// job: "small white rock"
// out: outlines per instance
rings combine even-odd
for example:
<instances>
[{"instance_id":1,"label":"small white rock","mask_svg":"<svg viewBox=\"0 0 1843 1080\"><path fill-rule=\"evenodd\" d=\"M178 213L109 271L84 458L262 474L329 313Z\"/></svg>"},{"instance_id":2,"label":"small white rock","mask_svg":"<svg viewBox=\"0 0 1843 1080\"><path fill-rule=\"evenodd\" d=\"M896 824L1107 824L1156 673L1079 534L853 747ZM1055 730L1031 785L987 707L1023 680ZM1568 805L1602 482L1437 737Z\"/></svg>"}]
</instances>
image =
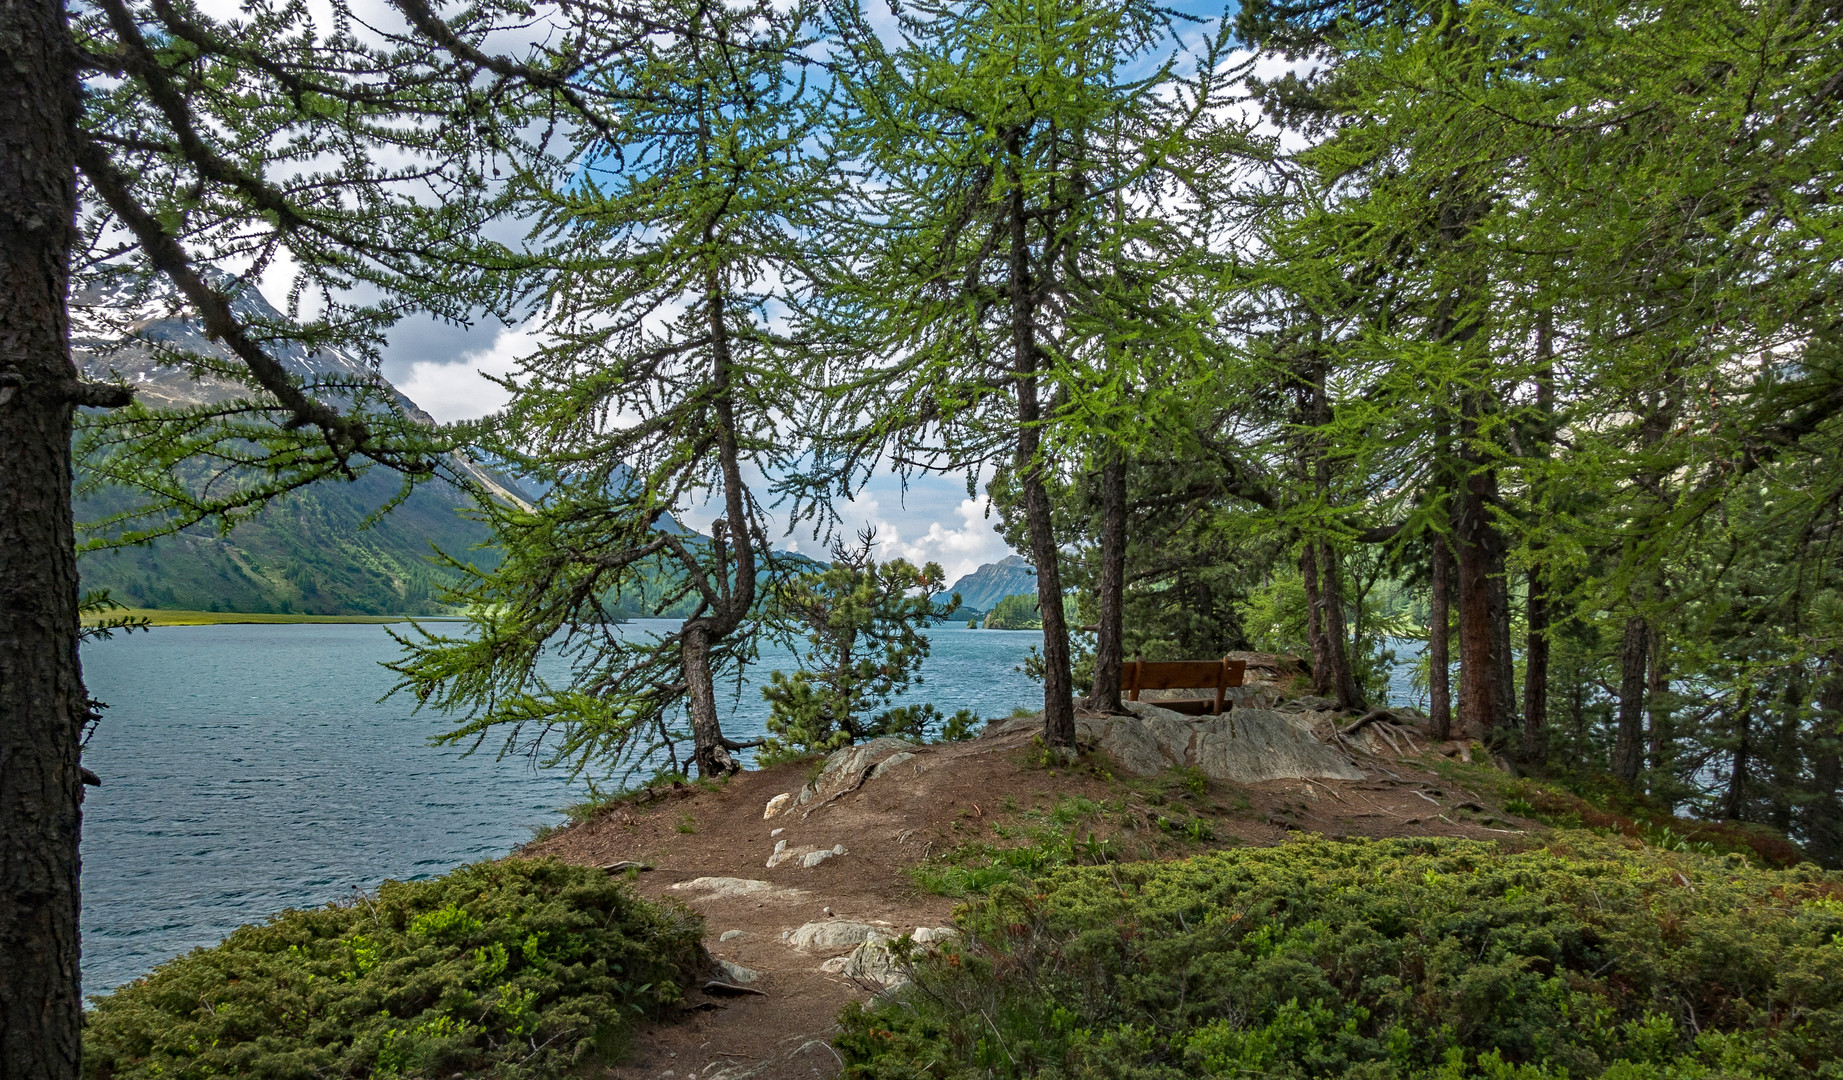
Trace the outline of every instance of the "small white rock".
<instances>
[{"instance_id":1,"label":"small white rock","mask_svg":"<svg viewBox=\"0 0 1843 1080\"><path fill-rule=\"evenodd\" d=\"M782 793L770 799L766 805L763 817L765 821L771 818L781 811L793 797L792 793Z\"/></svg>"},{"instance_id":2,"label":"small white rock","mask_svg":"<svg viewBox=\"0 0 1843 1080\"><path fill-rule=\"evenodd\" d=\"M730 941L745 935L745 931L738 929L734 929L723 932L718 939L722 942Z\"/></svg>"},{"instance_id":3,"label":"small white rock","mask_svg":"<svg viewBox=\"0 0 1843 1080\"><path fill-rule=\"evenodd\" d=\"M785 827L778 827L770 831L770 838L781 835L785 830Z\"/></svg>"},{"instance_id":4,"label":"small white rock","mask_svg":"<svg viewBox=\"0 0 1843 1080\"><path fill-rule=\"evenodd\" d=\"M726 980L737 985L744 985L754 982L760 977L758 972L722 959L717 959L716 964L723 974Z\"/></svg>"}]
</instances>

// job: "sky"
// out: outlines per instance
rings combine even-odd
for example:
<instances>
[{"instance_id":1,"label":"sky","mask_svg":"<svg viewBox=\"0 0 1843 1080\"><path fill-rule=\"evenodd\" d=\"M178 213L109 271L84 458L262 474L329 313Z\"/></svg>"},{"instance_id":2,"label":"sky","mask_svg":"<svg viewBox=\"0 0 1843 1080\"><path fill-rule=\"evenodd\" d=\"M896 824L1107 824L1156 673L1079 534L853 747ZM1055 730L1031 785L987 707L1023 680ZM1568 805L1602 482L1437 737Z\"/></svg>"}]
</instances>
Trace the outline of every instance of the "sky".
<instances>
[{"instance_id":1,"label":"sky","mask_svg":"<svg viewBox=\"0 0 1843 1080\"><path fill-rule=\"evenodd\" d=\"M983 490L968 498L965 476L911 476L905 486L901 478L886 472L874 477L854 500L837 502L842 537L850 542L859 530L874 527L880 559L903 557L918 565L940 562L949 584L980 566L1001 560L1012 552L994 529L996 515L988 517L989 504ZM510 373L518 355L532 346L531 330L493 325L463 329L423 319L406 321L395 327L383 357L381 372L416 403L442 422L473 419L489 414L505 403L506 392L480 375ZM788 536L778 546L822 558L827 545L807 530ZM708 530L712 513L699 508L684 513L684 524L701 532Z\"/></svg>"}]
</instances>

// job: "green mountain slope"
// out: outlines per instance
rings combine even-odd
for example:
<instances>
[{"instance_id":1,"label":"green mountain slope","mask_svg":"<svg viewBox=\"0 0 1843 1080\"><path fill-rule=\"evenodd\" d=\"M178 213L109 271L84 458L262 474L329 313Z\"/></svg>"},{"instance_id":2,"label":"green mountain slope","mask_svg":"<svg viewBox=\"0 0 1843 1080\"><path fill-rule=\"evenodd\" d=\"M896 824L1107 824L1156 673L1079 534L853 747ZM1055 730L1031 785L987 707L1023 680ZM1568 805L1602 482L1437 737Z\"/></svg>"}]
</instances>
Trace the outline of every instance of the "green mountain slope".
<instances>
[{"instance_id":1,"label":"green mountain slope","mask_svg":"<svg viewBox=\"0 0 1843 1080\"><path fill-rule=\"evenodd\" d=\"M497 563L497 553L478 549L490 530L462 513L469 499L455 486L439 482L424 485L380 521L365 528L366 518L398 493L399 477L376 467L351 483L323 482L286 497L223 537L201 527L140 547L85 553L78 562L83 589L108 589L114 601L138 608L338 615L445 613L439 591L456 573L430 560L435 548L483 566ZM127 381L148 404L180 407L228 400L245 392L241 387L210 376L198 376L174 357L173 350L228 358L221 347L202 334L171 286L120 276L88 285L72 298L72 350L90 378ZM283 344L274 349L277 360L302 378L369 379L390 387L365 361L333 348L310 353L299 345ZM285 318L253 287L213 270L214 279L233 292L233 310L251 325L281 325ZM82 499L77 508L78 521L99 521L132 505L126 493ZM516 500L521 497L502 477L459 456L453 464L500 497ZM399 403L411 416L434 421L398 392Z\"/></svg>"},{"instance_id":2,"label":"green mountain slope","mask_svg":"<svg viewBox=\"0 0 1843 1080\"><path fill-rule=\"evenodd\" d=\"M218 611L330 614L440 614L449 610L439 601L440 586L454 578L454 571L430 561L434 547L481 566L496 562L498 553L477 547L489 537L486 526L460 513L466 497L448 484L428 484L370 528L361 527L369 514L397 492L396 478L373 471L350 483L325 483L287 497L222 538L205 529L190 530L145 546L85 553L78 562L83 589L109 589L112 599L132 607ZM100 500L88 500L79 507L79 518L94 518L112 508Z\"/></svg>"}]
</instances>

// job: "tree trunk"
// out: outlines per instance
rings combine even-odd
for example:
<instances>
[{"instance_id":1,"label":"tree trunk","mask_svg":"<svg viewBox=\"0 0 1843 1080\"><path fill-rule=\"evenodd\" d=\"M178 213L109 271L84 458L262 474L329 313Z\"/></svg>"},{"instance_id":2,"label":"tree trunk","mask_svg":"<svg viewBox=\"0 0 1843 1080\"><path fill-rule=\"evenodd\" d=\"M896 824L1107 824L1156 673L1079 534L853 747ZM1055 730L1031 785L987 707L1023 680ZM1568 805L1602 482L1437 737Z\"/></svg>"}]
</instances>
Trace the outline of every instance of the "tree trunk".
<instances>
[{"instance_id":1,"label":"tree trunk","mask_svg":"<svg viewBox=\"0 0 1843 1080\"><path fill-rule=\"evenodd\" d=\"M694 743L694 759L700 778L713 778L737 772L740 766L724 746L717 710L710 656L711 630L707 616L687 621L681 633L681 660L687 685Z\"/></svg>"},{"instance_id":2,"label":"tree trunk","mask_svg":"<svg viewBox=\"0 0 1843 1080\"><path fill-rule=\"evenodd\" d=\"M1740 821L1745 819L1746 800L1751 768L1751 709L1752 691L1744 691L1735 719L1735 745L1727 790L1723 798L1722 813L1724 820Z\"/></svg>"},{"instance_id":3,"label":"tree trunk","mask_svg":"<svg viewBox=\"0 0 1843 1080\"><path fill-rule=\"evenodd\" d=\"M70 1080L78 1075L80 1047L79 922L80 734L87 707L78 657L78 591L71 504L72 399L78 374L69 355L67 312L69 253L75 241L74 131L80 106L73 48L59 2L15 0L0 7L0 33L9 72L0 94L0 1078Z\"/></svg>"},{"instance_id":4,"label":"tree trunk","mask_svg":"<svg viewBox=\"0 0 1843 1080\"><path fill-rule=\"evenodd\" d=\"M1300 565L1307 610L1307 640L1312 656L1312 681L1314 695L1329 697L1333 693L1334 677L1330 643L1324 629L1323 607L1318 566L1318 548L1315 540L1307 540L1302 547Z\"/></svg>"},{"instance_id":5,"label":"tree trunk","mask_svg":"<svg viewBox=\"0 0 1843 1080\"><path fill-rule=\"evenodd\" d=\"M1527 574L1527 632L1524 687L1525 699L1522 753L1523 768L1538 774L1546 771L1548 748L1548 676L1550 645L1548 584L1540 531L1546 511L1546 493L1542 476L1537 473L1531 507L1536 518L1537 535L1530 545L1530 564ZM1539 366L1535 377L1538 423L1533 443L1537 457L1546 462L1554 435L1553 314L1545 310L1538 312L1536 350Z\"/></svg>"},{"instance_id":6,"label":"tree trunk","mask_svg":"<svg viewBox=\"0 0 1843 1080\"><path fill-rule=\"evenodd\" d=\"M1505 547L1500 536L1494 528L1491 533L1489 589L1493 675L1493 682L1496 695L1495 728L1500 736L1507 735L1517 722L1517 706L1514 665L1515 659L1511 636L1511 612ZM1495 747L1514 756L1515 749L1498 743Z\"/></svg>"},{"instance_id":7,"label":"tree trunk","mask_svg":"<svg viewBox=\"0 0 1843 1080\"><path fill-rule=\"evenodd\" d=\"M741 470L731 389L733 366L721 274L714 257L705 278L707 316L712 346L710 398L714 415L719 469L723 479L725 517L713 524L711 544L718 595L710 613L689 620L681 632L681 658L690 706L695 760L700 777L711 778L735 773L742 767L726 748L717 711L710 655L712 646L723 641L739 627L753 605L756 589L753 538ZM716 241L714 222L705 225L704 239L712 251Z\"/></svg>"},{"instance_id":8,"label":"tree trunk","mask_svg":"<svg viewBox=\"0 0 1843 1080\"><path fill-rule=\"evenodd\" d=\"M1493 557L1497 533L1487 513L1495 494L1495 474L1488 466L1473 464L1459 486L1454 534L1457 574L1458 625L1460 646L1460 686L1458 724L1462 737L1488 739L1500 720L1499 662L1494 655L1498 634L1493 610L1495 602L1492 572L1502 561ZM1467 401L1468 430L1475 427L1476 404ZM1468 450L1463 456L1467 459L1477 456Z\"/></svg>"},{"instance_id":9,"label":"tree trunk","mask_svg":"<svg viewBox=\"0 0 1843 1080\"><path fill-rule=\"evenodd\" d=\"M1321 539L1318 543L1322 584L1319 592L1323 606L1322 631L1328 644L1331 664L1330 684L1341 709L1364 710L1367 706L1355 683L1349 656L1349 647L1344 619L1344 601L1338 557L1329 542Z\"/></svg>"},{"instance_id":10,"label":"tree trunk","mask_svg":"<svg viewBox=\"0 0 1843 1080\"><path fill-rule=\"evenodd\" d=\"M1642 768L1644 753L1643 705L1648 635L1645 619L1635 615L1627 618L1620 655L1621 675L1617 716L1617 727L1612 766L1614 775L1629 787L1635 786Z\"/></svg>"},{"instance_id":11,"label":"tree trunk","mask_svg":"<svg viewBox=\"0 0 1843 1080\"><path fill-rule=\"evenodd\" d=\"M1123 454L1114 448L1101 467L1100 484L1101 523L1100 536L1100 569L1096 586L1098 617L1094 674L1089 696L1089 708L1106 713L1124 712L1121 696L1123 657L1123 601L1126 548L1126 466Z\"/></svg>"},{"instance_id":12,"label":"tree trunk","mask_svg":"<svg viewBox=\"0 0 1843 1080\"><path fill-rule=\"evenodd\" d=\"M1843 868L1843 651L1832 651L1826 659L1827 670L1818 699L1818 706L1809 756L1812 763L1813 798L1802 814L1805 844L1814 861L1829 869Z\"/></svg>"},{"instance_id":13,"label":"tree trunk","mask_svg":"<svg viewBox=\"0 0 1843 1080\"><path fill-rule=\"evenodd\" d=\"M1669 686L1665 657L1666 645L1663 631L1655 626L1648 626L1646 701L1647 705L1649 764L1652 773L1651 794L1659 794L1673 754L1670 727L1670 712L1667 701Z\"/></svg>"},{"instance_id":14,"label":"tree trunk","mask_svg":"<svg viewBox=\"0 0 1843 1080\"><path fill-rule=\"evenodd\" d=\"M1045 741L1052 747L1073 749L1075 741L1071 663L1050 500L1044 482L1039 425L1041 421L1037 379L1037 351L1034 340L1034 318L1023 188L1015 163L1022 154L1017 143L1021 136L1014 135L1008 148L1013 164L1009 170L1009 280L1011 327L1014 369L1017 377L1018 431L1016 458L1037 581L1038 598L1043 630Z\"/></svg>"},{"instance_id":15,"label":"tree trunk","mask_svg":"<svg viewBox=\"0 0 1843 1080\"><path fill-rule=\"evenodd\" d=\"M1431 587L1429 641L1429 705L1433 739L1444 742L1452 736L1449 640L1450 623L1449 586L1452 572L1450 552L1443 535L1434 534L1430 562Z\"/></svg>"},{"instance_id":16,"label":"tree trunk","mask_svg":"<svg viewBox=\"0 0 1843 1080\"><path fill-rule=\"evenodd\" d=\"M1542 579L1542 565L1538 560L1529 570L1527 606L1528 634L1525 655L1525 702L1522 753L1522 761L1525 769L1539 774L1545 770L1548 750L1547 715L1547 689L1550 645L1549 640L1549 610L1546 584Z\"/></svg>"}]
</instances>

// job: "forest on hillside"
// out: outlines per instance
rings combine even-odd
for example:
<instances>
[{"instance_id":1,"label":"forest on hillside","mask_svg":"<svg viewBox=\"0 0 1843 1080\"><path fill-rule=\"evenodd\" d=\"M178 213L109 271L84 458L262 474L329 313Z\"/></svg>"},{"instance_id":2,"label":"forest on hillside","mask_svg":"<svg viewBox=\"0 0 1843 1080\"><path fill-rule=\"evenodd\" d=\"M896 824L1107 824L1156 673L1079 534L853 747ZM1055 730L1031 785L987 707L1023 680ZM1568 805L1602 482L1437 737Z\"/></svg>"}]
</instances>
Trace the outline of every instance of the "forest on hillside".
<instances>
[{"instance_id":1,"label":"forest on hillside","mask_svg":"<svg viewBox=\"0 0 1843 1080\"><path fill-rule=\"evenodd\" d=\"M1381 702L1392 640L1425 638L1422 680L1435 733L1480 741L1516 771L1611 780L1669 810L1773 825L1831 865L1843 860L1843 599L1839 595L1840 275L1839 9L1789 0L1632 4L1595 0L1262 0L1196 16L1141 0L923 0L898 6L681 0L445 9L399 0L381 24L256 3L224 21L188 4L111 1L72 15L95 78L86 86L79 275L167 274L237 361L173 356L244 381L247 400L191 410L132 405L89 413L80 427L83 480L149 496L116 543L244 517L303 484L366 472L417 485L461 452L503 463L548 494L530 506L480 501L500 562L444 568L469 632L404 638L403 690L457 716L456 731L603 770L669 756L708 775L737 767L713 690L786 621L781 529L838 537L837 502L883 471L963 476L1037 572L1047 742L1072 746L1074 705L1117 708L1122 657L1207 657L1247 647L1309 656L1317 692L1354 711ZM263 367L265 339L375 351L408 311L531 322L537 343L506 382L512 403L487 421L429 428L352 386L310 385ZM287 319L240 327L198 268L211 260L262 268L296 268ZM640 642L613 629L638 607L688 613L675 635ZM694 535L660 525L692 505L712 508ZM567 684L536 676L547 649L571 658Z\"/></svg>"}]
</instances>

